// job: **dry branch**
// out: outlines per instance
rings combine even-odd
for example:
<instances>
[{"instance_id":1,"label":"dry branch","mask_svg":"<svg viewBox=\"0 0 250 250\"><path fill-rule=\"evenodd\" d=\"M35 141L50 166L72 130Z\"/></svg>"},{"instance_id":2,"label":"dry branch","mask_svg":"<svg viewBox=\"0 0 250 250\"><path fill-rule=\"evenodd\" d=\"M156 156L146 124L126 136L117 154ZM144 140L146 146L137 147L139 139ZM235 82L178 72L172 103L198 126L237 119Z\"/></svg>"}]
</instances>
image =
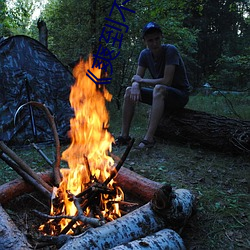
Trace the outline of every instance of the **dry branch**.
<instances>
[{"instance_id":1,"label":"dry branch","mask_svg":"<svg viewBox=\"0 0 250 250\"><path fill-rule=\"evenodd\" d=\"M46 197L49 199L50 199L51 193L38 182L27 173L14 162L10 159L3 153L0 153L0 158L4 161L22 177L26 182L30 184L34 187ZM1 188L0 190L1 192Z\"/></svg>"},{"instance_id":2,"label":"dry branch","mask_svg":"<svg viewBox=\"0 0 250 250\"><path fill-rule=\"evenodd\" d=\"M10 149L10 148L5 145L3 141L0 141L0 149L20 167L23 171L29 175L46 189L51 193L52 193L52 187L38 177L36 173L28 166L26 162L24 162L21 158L17 156L15 152Z\"/></svg>"}]
</instances>

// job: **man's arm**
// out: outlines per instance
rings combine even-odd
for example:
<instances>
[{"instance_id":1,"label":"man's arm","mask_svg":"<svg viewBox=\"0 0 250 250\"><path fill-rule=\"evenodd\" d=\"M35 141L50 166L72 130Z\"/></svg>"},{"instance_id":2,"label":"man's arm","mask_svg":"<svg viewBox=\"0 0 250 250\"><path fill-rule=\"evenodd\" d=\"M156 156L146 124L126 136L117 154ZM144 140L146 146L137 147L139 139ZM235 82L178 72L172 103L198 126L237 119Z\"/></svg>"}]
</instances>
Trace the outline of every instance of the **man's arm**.
<instances>
[{"instance_id":1,"label":"man's arm","mask_svg":"<svg viewBox=\"0 0 250 250\"><path fill-rule=\"evenodd\" d=\"M162 84L167 86L171 86L172 84L173 79L176 65L166 65L164 71L164 76L163 78L153 79L149 79L145 78L145 80L143 77L145 73L145 68L139 66L137 71L137 75L133 76L132 81L134 81L138 83L139 84L143 84L147 86L154 86L157 84ZM143 74L139 74L141 73L139 68L143 68L140 70L144 69Z\"/></svg>"},{"instance_id":2,"label":"man's arm","mask_svg":"<svg viewBox=\"0 0 250 250\"><path fill-rule=\"evenodd\" d=\"M136 102L139 101L140 97L140 83L135 79L139 78L137 79L143 79L143 78L145 74L146 68L142 67L143 66L138 66L137 69L136 74L137 75L133 76L132 81L132 85L130 94L130 98L134 101Z\"/></svg>"}]
</instances>

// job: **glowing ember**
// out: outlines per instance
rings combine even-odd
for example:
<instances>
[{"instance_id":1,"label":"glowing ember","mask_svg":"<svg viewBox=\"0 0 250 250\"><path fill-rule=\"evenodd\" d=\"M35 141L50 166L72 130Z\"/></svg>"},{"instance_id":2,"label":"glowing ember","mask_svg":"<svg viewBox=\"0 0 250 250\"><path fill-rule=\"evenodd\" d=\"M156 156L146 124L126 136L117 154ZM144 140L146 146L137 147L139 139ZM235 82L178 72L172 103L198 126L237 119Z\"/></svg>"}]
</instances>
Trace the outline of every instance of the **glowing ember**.
<instances>
[{"instance_id":1,"label":"glowing ember","mask_svg":"<svg viewBox=\"0 0 250 250\"><path fill-rule=\"evenodd\" d=\"M76 196L80 201L81 207L85 216L90 216L107 221L112 220L120 216L119 207L117 201L123 200L123 193L121 189L114 184L112 179L107 185L103 185L114 168L114 161L109 155L112 143L114 139L108 131L109 121L109 116L105 105L105 101L111 101L112 96L103 86L97 85L86 76L86 72L89 68L95 76L101 78L101 70L97 68L92 68L93 63L91 57L87 62L81 61L74 69L73 73L76 81L71 90L70 97L70 102L76 116L69 121L71 126L70 135L72 142L68 149L63 152L62 159L68 162L69 170L62 169L63 179L56 193L58 203L51 207L51 215L76 216L79 212L72 200L72 195ZM50 235L53 230L58 231L62 231L68 224L72 220L64 218L60 220L60 226L56 225L54 220L50 221L46 225L50 224ZM92 191L99 196L87 196ZM98 209L91 206L98 205ZM51 228L53 223L55 229ZM39 228L44 231L43 227ZM99 190L103 190L99 194ZM71 229L68 233L72 233ZM88 203L86 202L86 196Z\"/></svg>"}]
</instances>

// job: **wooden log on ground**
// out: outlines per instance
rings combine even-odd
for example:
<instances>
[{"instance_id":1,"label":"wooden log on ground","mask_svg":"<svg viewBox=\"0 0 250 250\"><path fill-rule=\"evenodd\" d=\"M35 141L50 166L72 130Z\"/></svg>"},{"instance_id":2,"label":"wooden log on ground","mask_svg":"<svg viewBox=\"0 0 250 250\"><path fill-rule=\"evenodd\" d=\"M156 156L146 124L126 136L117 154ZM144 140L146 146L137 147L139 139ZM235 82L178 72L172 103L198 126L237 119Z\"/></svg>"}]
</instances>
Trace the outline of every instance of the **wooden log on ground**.
<instances>
[{"instance_id":1,"label":"wooden log on ground","mask_svg":"<svg viewBox=\"0 0 250 250\"><path fill-rule=\"evenodd\" d=\"M16 179L12 181L11 181L0 186L0 204L4 204L8 203L11 200L15 198L24 194L25 193L29 193L35 191L35 188L31 185L26 182L22 179ZM42 173L38 173L37 175L46 182L49 183L53 182L53 176L52 172L46 172Z\"/></svg>"},{"instance_id":2,"label":"wooden log on ground","mask_svg":"<svg viewBox=\"0 0 250 250\"><path fill-rule=\"evenodd\" d=\"M148 179L128 169L122 167L115 178L116 181L121 187L125 193L127 192L131 194L136 198L137 198L144 203L149 202L152 198L156 190L162 186L161 184ZM25 193L31 192L35 190L32 186L21 179L17 179L10 182L4 184L0 186L0 204L4 204L13 199ZM53 182L53 175L51 171L47 171L49 172L39 173L38 176L46 182L49 183Z\"/></svg>"},{"instance_id":3,"label":"wooden log on ground","mask_svg":"<svg viewBox=\"0 0 250 250\"><path fill-rule=\"evenodd\" d=\"M171 218L171 214L175 217L174 222L182 220L184 222L178 224L182 226L192 214L192 208L194 204L194 196L187 190L182 189L178 192L173 192L175 196L172 195L172 190L168 188L164 188L159 190L159 193L154 196L152 201L124 216L97 228L92 228L80 235L71 238L60 248L61 250L80 249L92 250L97 249L109 249L119 245L127 243L157 232L167 227L171 227L172 220L169 220L169 215Z\"/></svg>"},{"instance_id":4,"label":"wooden log on ground","mask_svg":"<svg viewBox=\"0 0 250 250\"><path fill-rule=\"evenodd\" d=\"M174 230L168 229L163 229L153 234L128 243L117 246L111 249L112 250L146 250L144 249L151 250L161 250L165 249L172 250L184 250L186 249L183 241L179 234L177 234Z\"/></svg>"},{"instance_id":5,"label":"wooden log on ground","mask_svg":"<svg viewBox=\"0 0 250 250\"><path fill-rule=\"evenodd\" d=\"M250 150L250 121L246 121L224 117L188 109L183 109L170 115L165 115L162 119L157 129L155 136L168 140L172 140L192 144L190 145L195 145L199 144L211 149L215 149L220 151L227 152L244 153L249 154Z\"/></svg>"},{"instance_id":6,"label":"wooden log on ground","mask_svg":"<svg viewBox=\"0 0 250 250\"><path fill-rule=\"evenodd\" d=\"M32 249L32 248L23 234L18 230L16 226L0 204L0 249L9 250L25 250Z\"/></svg>"},{"instance_id":7,"label":"wooden log on ground","mask_svg":"<svg viewBox=\"0 0 250 250\"><path fill-rule=\"evenodd\" d=\"M118 173L114 180L115 180L125 193L128 193L132 195L136 198L145 203L150 201L153 197L154 193L163 185L158 182L153 181L138 174L126 168L122 167Z\"/></svg>"}]
</instances>

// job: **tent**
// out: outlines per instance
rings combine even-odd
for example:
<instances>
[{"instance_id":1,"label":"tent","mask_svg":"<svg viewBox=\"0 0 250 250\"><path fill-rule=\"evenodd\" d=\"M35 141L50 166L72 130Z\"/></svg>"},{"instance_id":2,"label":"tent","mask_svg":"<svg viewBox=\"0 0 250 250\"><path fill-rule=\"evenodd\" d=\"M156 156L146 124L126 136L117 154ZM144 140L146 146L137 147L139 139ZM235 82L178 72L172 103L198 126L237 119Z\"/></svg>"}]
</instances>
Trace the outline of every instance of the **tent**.
<instances>
[{"instance_id":1,"label":"tent","mask_svg":"<svg viewBox=\"0 0 250 250\"><path fill-rule=\"evenodd\" d=\"M36 40L26 36L20 35L7 38L0 38L0 140L7 142L9 144L23 144L29 142L44 142L53 140L53 134L47 118L44 111L30 105L25 105L14 118L19 107L29 101L33 101L41 103L45 105L53 116L54 116L60 141L67 140L67 133L70 127L70 119L74 114L69 102L70 87L74 82L74 78L71 73L46 47Z\"/></svg>"}]
</instances>

